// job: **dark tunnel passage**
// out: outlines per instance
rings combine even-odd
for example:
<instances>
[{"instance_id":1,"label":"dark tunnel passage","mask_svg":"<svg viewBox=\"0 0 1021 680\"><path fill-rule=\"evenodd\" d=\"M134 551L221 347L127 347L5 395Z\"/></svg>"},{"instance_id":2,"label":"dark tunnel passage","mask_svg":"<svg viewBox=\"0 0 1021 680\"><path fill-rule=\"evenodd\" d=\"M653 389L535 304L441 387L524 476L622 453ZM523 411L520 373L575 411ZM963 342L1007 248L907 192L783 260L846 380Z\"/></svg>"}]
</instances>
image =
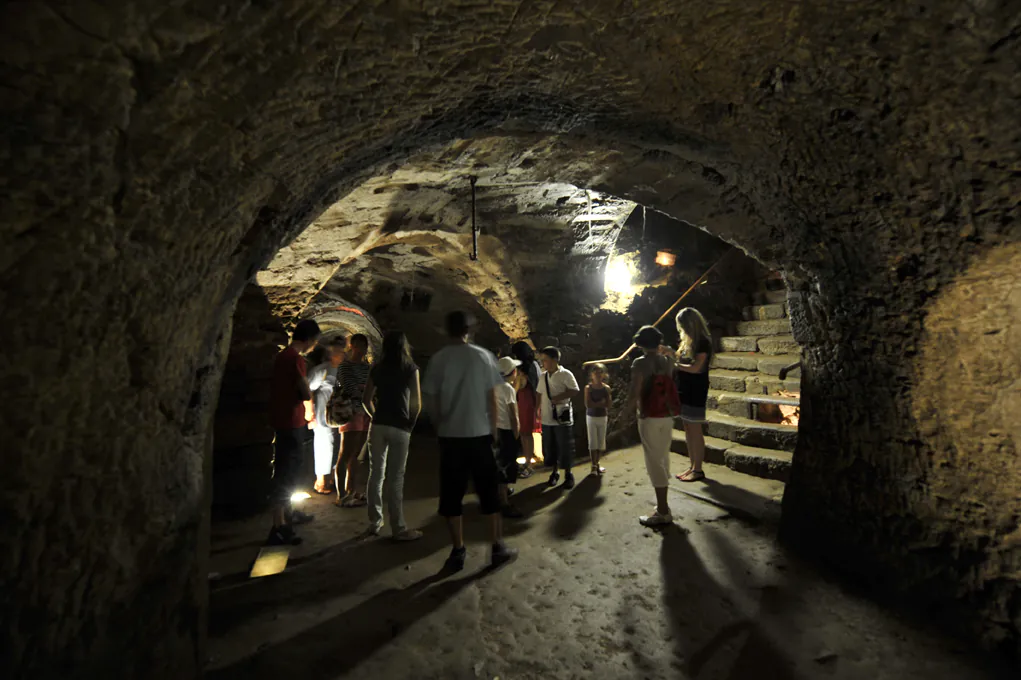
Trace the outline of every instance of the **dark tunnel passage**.
<instances>
[{"instance_id":1,"label":"dark tunnel passage","mask_svg":"<svg viewBox=\"0 0 1021 680\"><path fill-rule=\"evenodd\" d=\"M779 536L694 511L684 533L666 534L645 566L615 565L637 580L648 566L691 573L686 586L667 579L653 595L601 582L591 590L614 606L613 627L647 640L667 629L676 637L669 660L647 645L604 642L626 673L745 676L766 659L786 678L832 663L878 663L926 677L925 653L855 657L848 649L794 658L770 626L812 627L812 593L830 602L821 584L797 586L801 566L765 585L742 583L741 560L784 563L788 551L967 645L967 659L991 651L1016 663L1021 645L1021 418L1020 142L1016 130L1021 14L1011 3L838 4L556 3L377 5L301 1L290 3L7 3L0 11L3 161L0 301L3 461L2 617L13 624L0 649L6 677L198 677L210 663L208 642L228 629L277 636L237 618L229 593L210 610L211 545L220 540L212 508L239 508L237 523L262 511L273 443L263 422L267 370L298 318L315 318L332 334L380 334L403 325L423 366L443 344L443 314L461 307L480 316L479 344L502 354L515 339L560 346L581 380L584 360L614 356L710 265L732 253L691 299L706 310L717 346L706 458L724 474L770 478ZM504 618L473 620L492 608L486 579L398 582L395 554L356 546L361 562L308 561L295 567L324 580L336 566L357 585L383 584L357 603L340 586L326 593L370 621L402 609L409 649L447 649L415 623L446 615L466 626L503 625ZM574 542L536 555L532 570L584 570L584 562L623 549L606 538L616 520L578 522L632 498L609 482L540 508L551 532ZM477 675L512 651L477 643L450 653L451 667ZM748 396L760 390L799 399L798 427L776 421ZM336 671L387 667L367 652L385 644L368 628ZM409 462L409 504L429 502L430 471ZM471 261L471 178L476 178L479 259ZM707 620L704 637L686 627L688 597ZM430 514L424 544L435 552L444 530ZM635 444L631 423L621 418L615 447ZM282 596L312 597L306 582L284 582ZM518 617L541 621L548 605L529 601ZM788 385L776 373L796 356L802 364ZM286 654L260 656L267 669L287 669ZM324 640L341 629L326 617L314 623ZM242 605L260 611L278 606L261 595ZM729 650L734 666L714 667L717 649ZM212 663L213 675L252 668Z\"/></svg>"}]
</instances>

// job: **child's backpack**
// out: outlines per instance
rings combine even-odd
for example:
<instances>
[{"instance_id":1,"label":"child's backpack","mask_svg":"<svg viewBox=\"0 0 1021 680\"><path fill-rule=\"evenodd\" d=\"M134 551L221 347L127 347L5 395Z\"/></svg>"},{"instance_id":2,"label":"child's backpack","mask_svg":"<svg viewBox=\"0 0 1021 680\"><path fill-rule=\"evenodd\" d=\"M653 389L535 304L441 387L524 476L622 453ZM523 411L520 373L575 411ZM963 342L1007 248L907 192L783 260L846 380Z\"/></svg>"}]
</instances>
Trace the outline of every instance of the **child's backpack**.
<instances>
[{"instance_id":1,"label":"child's backpack","mask_svg":"<svg viewBox=\"0 0 1021 680\"><path fill-rule=\"evenodd\" d=\"M672 376L667 374L656 374L646 378L643 386L641 402L641 415L645 418L663 418L676 416L680 414L680 402L677 389Z\"/></svg>"}]
</instances>

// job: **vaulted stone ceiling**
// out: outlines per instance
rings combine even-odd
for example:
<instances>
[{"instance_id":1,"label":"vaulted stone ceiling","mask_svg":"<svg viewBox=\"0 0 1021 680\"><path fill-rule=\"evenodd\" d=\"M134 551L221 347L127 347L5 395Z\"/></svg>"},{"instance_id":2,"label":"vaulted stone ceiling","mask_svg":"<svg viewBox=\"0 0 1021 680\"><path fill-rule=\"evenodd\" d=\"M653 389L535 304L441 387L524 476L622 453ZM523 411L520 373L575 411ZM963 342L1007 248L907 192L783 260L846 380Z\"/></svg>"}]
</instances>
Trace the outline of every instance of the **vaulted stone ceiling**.
<instances>
[{"instance_id":1,"label":"vaulted stone ceiling","mask_svg":"<svg viewBox=\"0 0 1021 680\"><path fill-rule=\"evenodd\" d=\"M472 301L488 314L509 339L526 338L532 329L526 296L542 295L556 297L575 267L601 271L635 203L559 181L559 176L597 178L604 155L575 158L582 170L564 169L556 155L563 151L555 139L543 136L490 135L453 142L418 154L370 179L332 205L255 277L279 318L295 319L317 295L366 304L381 281L395 285L398 299L404 290L421 289ZM472 261L472 177L475 181L475 209L478 232L478 258Z\"/></svg>"}]
</instances>

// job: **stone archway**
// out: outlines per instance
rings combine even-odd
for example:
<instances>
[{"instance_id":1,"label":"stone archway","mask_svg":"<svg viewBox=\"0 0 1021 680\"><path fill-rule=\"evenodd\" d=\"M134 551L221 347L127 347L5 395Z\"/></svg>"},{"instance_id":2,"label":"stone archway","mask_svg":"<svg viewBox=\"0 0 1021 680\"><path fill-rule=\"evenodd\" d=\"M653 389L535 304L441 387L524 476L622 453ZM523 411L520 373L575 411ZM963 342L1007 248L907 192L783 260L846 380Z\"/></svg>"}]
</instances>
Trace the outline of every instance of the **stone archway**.
<instances>
[{"instance_id":1,"label":"stone archway","mask_svg":"<svg viewBox=\"0 0 1021 680\"><path fill-rule=\"evenodd\" d=\"M4 617L32 622L2 650L20 676L65 668L111 677L194 675L202 664L202 521L206 499L203 455L231 312L246 280L331 203L384 166L418 149L500 125L605 152L628 145L642 152L628 174L576 182L571 166L560 164L558 177L686 216L785 270L795 295L794 328L806 350L806 418L784 522L789 538L840 535L825 550L840 560L856 545L876 558L853 568L924 588L935 562L962 590L930 593L1016 646L1016 611L1015 547L961 560L959 532L932 545L932 531L905 481L908 467L938 447L912 420L913 358L933 296L969 264L1000 245L1017 242L1018 144L1014 134L1017 17L1009 7L950 4L875 8L862 2L823 8L756 2L724 10L697 3L529 3L478 10L454 6L369 10L308 0L292 3L67 6L10 2L2 11L5 187L1 266L5 402L33 407L6 411L3 508L13 528L5 537L4 587L19 584ZM860 436L864 425L891 438ZM977 558L983 578L968 579Z\"/></svg>"}]
</instances>

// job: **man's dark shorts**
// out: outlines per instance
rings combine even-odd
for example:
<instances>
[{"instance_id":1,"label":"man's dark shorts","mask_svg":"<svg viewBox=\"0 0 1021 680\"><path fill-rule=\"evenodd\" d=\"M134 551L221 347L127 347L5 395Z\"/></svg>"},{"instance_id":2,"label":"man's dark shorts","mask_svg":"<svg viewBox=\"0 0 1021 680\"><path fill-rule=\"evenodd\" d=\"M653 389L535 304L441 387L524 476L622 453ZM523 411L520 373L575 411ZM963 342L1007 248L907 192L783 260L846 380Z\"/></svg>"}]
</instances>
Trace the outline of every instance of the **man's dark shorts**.
<instances>
[{"instance_id":1,"label":"man's dark shorts","mask_svg":"<svg viewBox=\"0 0 1021 680\"><path fill-rule=\"evenodd\" d=\"M310 438L311 432L305 427L295 429L277 429L274 447L274 488L272 497L275 502L280 503L289 502L291 496L297 489L300 474Z\"/></svg>"},{"instance_id":2,"label":"man's dark shorts","mask_svg":"<svg viewBox=\"0 0 1021 680\"><path fill-rule=\"evenodd\" d=\"M462 503L469 479L473 482L476 493L479 499L481 514L488 515L500 511L500 505L498 488L500 475L493 451L493 441L489 435L471 438L439 437L440 457L440 494L439 515L446 517L462 516Z\"/></svg>"}]
</instances>

